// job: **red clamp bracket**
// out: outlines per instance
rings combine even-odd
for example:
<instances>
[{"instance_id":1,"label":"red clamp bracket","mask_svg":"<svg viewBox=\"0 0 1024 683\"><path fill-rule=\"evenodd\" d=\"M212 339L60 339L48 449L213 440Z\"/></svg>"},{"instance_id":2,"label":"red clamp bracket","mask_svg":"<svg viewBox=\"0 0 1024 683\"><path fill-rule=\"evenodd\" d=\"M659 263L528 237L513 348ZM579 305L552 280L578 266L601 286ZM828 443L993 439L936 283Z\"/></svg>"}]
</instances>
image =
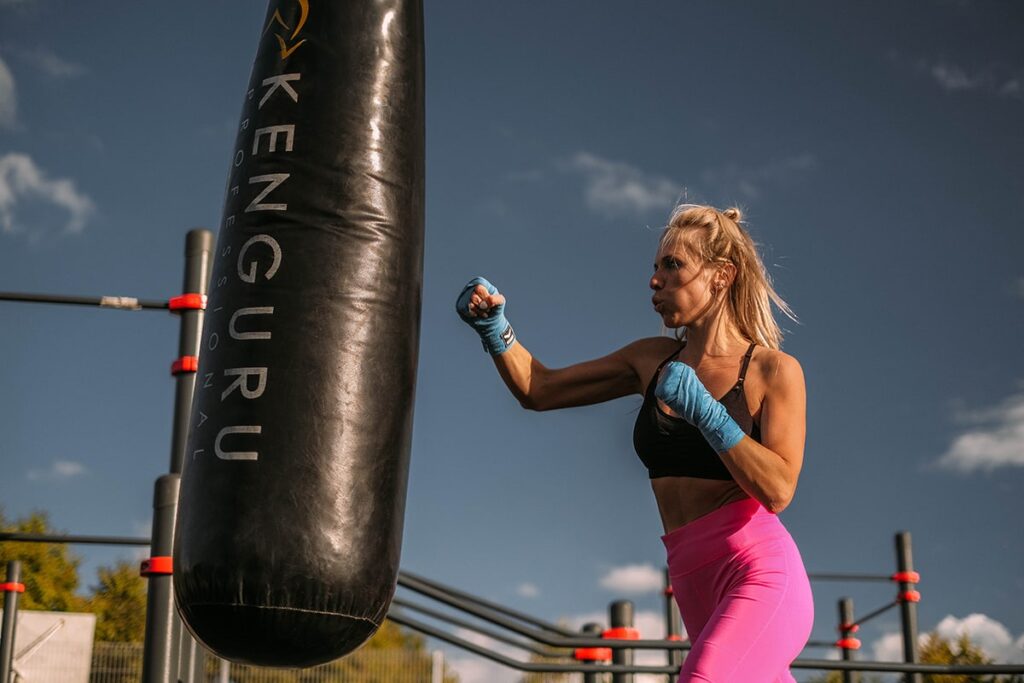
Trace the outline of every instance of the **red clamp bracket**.
<instances>
[{"instance_id":1,"label":"red clamp bracket","mask_svg":"<svg viewBox=\"0 0 1024 683\"><path fill-rule=\"evenodd\" d=\"M629 640L639 640L640 636L639 632L637 629L630 627L616 627L605 630L600 637L606 639Z\"/></svg>"},{"instance_id":2,"label":"red clamp bracket","mask_svg":"<svg viewBox=\"0 0 1024 683\"><path fill-rule=\"evenodd\" d=\"M171 374L175 376L186 373L193 373L198 371L198 367L199 361L198 356L184 356L172 362L171 370Z\"/></svg>"},{"instance_id":3,"label":"red clamp bracket","mask_svg":"<svg viewBox=\"0 0 1024 683\"><path fill-rule=\"evenodd\" d=\"M843 649L854 650L860 649L861 645L861 641L855 638L846 638L838 640L835 644L835 646Z\"/></svg>"},{"instance_id":4,"label":"red clamp bracket","mask_svg":"<svg viewBox=\"0 0 1024 683\"><path fill-rule=\"evenodd\" d=\"M668 597L672 597L674 594L673 586L669 585L663 591L664 596Z\"/></svg>"},{"instance_id":5,"label":"red clamp bracket","mask_svg":"<svg viewBox=\"0 0 1024 683\"><path fill-rule=\"evenodd\" d=\"M841 624L838 629L840 633L855 633L859 631L859 624L853 623L851 624Z\"/></svg>"},{"instance_id":6,"label":"red clamp bracket","mask_svg":"<svg viewBox=\"0 0 1024 683\"><path fill-rule=\"evenodd\" d=\"M674 642L681 642L685 639L681 635L677 634L669 634L666 639L666 640Z\"/></svg>"},{"instance_id":7,"label":"red clamp bracket","mask_svg":"<svg viewBox=\"0 0 1024 683\"><path fill-rule=\"evenodd\" d=\"M9 582L0 583L0 592L14 592L21 593L25 592L25 584L21 583Z\"/></svg>"},{"instance_id":8,"label":"red clamp bracket","mask_svg":"<svg viewBox=\"0 0 1024 683\"><path fill-rule=\"evenodd\" d=\"M173 571L172 557L168 556L161 556L150 558L142 561L140 568L140 575L146 577L156 575L171 575Z\"/></svg>"},{"instance_id":9,"label":"red clamp bracket","mask_svg":"<svg viewBox=\"0 0 1024 683\"><path fill-rule=\"evenodd\" d=\"M892 575L891 580L896 582L919 583L920 581L920 574L915 571L909 571L907 572L898 572Z\"/></svg>"},{"instance_id":10,"label":"red clamp bracket","mask_svg":"<svg viewBox=\"0 0 1024 683\"><path fill-rule=\"evenodd\" d=\"M580 661L597 662L608 662L612 660L612 650L609 648L580 648L573 651L574 660Z\"/></svg>"},{"instance_id":11,"label":"red clamp bracket","mask_svg":"<svg viewBox=\"0 0 1024 683\"><path fill-rule=\"evenodd\" d=\"M188 293L171 298L168 303L169 310L173 312L185 310L205 310L207 303L207 295L195 293Z\"/></svg>"},{"instance_id":12,"label":"red clamp bracket","mask_svg":"<svg viewBox=\"0 0 1024 683\"><path fill-rule=\"evenodd\" d=\"M897 595L897 602L903 603L904 602L912 602L916 603L921 601L921 595L918 591L912 590L902 592Z\"/></svg>"}]
</instances>

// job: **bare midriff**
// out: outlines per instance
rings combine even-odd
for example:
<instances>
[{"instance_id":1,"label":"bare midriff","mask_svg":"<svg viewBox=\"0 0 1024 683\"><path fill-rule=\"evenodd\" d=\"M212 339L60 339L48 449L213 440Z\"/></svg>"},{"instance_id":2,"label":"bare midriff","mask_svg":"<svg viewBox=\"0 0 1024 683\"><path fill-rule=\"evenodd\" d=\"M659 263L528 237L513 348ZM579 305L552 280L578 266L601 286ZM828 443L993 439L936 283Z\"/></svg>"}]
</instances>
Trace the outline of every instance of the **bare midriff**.
<instances>
[{"instance_id":1,"label":"bare midriff","mask_svg":"<svg viewBox=\"0 0 1024 683\"><path fill-rule=\"evenodd\" d=\"M655 496L665 532L668 533L714 511L722 506L750 497L736 482L693 478L694 477L661 477L650 481Z\"/></svg>"},{"instance_id":2,"label":"bare midriff","mask_svg":"<svg viewBox=\"0 0 1024 683\"><path fill-rule=\"evenodd\" d=\"M725 505L751 497L734 481L713 480L690 477L660 477L651 480L651 486L656 499L664 530L668 533L712 512ZM709 367L700 378L713 396L721 396L736 383L742 358L741 352L716 367ZM760 423L760 406L764 391L763 382L753 362L747 373L744 388L744 394L755 423ZM644 375L649 382L663 357L647 359L648 367ZM669 414L676 414L667 406L658 400L658 408ZM689 361L681 356L679 360Z\"/></svg>"}]
</instances>

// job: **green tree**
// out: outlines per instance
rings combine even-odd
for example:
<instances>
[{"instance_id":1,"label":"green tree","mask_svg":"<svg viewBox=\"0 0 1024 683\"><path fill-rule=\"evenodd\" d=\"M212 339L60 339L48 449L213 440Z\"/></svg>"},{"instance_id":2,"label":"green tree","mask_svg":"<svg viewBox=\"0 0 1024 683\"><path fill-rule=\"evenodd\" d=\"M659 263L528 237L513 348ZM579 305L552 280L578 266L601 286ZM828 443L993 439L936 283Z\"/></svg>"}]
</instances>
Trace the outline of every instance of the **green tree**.
<instances>
[{"instance_id":1,"label":"green tree","mask_svg":"<svg viewBox=\"0 0 1024 683\"><path fill-rule=\"evenodd\" d=\"M63 611L81 611L85 605L85 600L75 592L79 585L78 568L82 560L70 552L66 544L51 544L16 542L2 542L0 546L0 562L5 572L8 560L21 560L21 582L25 584L26 589L19 599L19 608L25 609ZM45 512L38 511L12 522L7 520L0 509L0 529L6 532L41 534L55 533Z\"/></svg>"},{"instance_id":2,"label":"green tree","mask_svg":"<svg viewBox=\"0 0 1024 683\"><path fill-rule=\"evenodd\" d=\"M142 642L145 634L145 619L147 600L147 581L140 576L138 566L134 563L122 559L112 567L101 567L98 571L99 584L94 586L86 608L97 616L95 639L99 641L124 642Z\"/></svg>"}]
</instances>

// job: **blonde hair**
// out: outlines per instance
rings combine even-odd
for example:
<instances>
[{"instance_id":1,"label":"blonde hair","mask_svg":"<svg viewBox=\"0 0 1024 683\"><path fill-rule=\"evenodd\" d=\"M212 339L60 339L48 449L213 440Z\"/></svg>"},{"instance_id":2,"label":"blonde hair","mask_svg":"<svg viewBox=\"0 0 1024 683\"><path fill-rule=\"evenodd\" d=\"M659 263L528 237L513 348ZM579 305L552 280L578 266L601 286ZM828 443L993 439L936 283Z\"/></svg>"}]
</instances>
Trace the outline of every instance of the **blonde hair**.
<instances>
[{"instance_id":1,"label":"blonde hair","mask_svg":"<svg viewBox=\"0 0 1024 683\"><path fill-rule=\"evenodd\" d=\"M782 332L772 315L771 301L789 318L798 322L794 313L775 291L757 250L756 244L742 225L742 213L737 207L721 211L708 205L682 204L675 207L660 240L660 246L674 247L681 244L707 264L731 263L737 268L734 280L727 290L728 305L739 330L747 339L773 349L781 348Z\"/></svg>"}]
</instances>

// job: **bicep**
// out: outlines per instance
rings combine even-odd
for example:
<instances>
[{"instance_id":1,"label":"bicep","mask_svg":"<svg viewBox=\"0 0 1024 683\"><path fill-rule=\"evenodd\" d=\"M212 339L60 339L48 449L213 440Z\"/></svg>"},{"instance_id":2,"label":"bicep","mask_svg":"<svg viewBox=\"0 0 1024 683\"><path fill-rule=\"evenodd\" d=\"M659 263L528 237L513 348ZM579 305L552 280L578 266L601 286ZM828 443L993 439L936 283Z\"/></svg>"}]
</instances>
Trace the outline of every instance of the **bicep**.
<instances>
[{"instance_id":1,"label":"bicep","mask_svg":"<svg viewBox=\"0 0 1024 683\"><path fill-rule=\"evenodd\" d=\"M762 445L776 453L788 464L794 481L798 476L802 466L806 434L806 390L803 372L799 363L791 356L782 356L770 373L766 386L766 392L762 407L760 431Z\"/></svg>"}]
</instances>

